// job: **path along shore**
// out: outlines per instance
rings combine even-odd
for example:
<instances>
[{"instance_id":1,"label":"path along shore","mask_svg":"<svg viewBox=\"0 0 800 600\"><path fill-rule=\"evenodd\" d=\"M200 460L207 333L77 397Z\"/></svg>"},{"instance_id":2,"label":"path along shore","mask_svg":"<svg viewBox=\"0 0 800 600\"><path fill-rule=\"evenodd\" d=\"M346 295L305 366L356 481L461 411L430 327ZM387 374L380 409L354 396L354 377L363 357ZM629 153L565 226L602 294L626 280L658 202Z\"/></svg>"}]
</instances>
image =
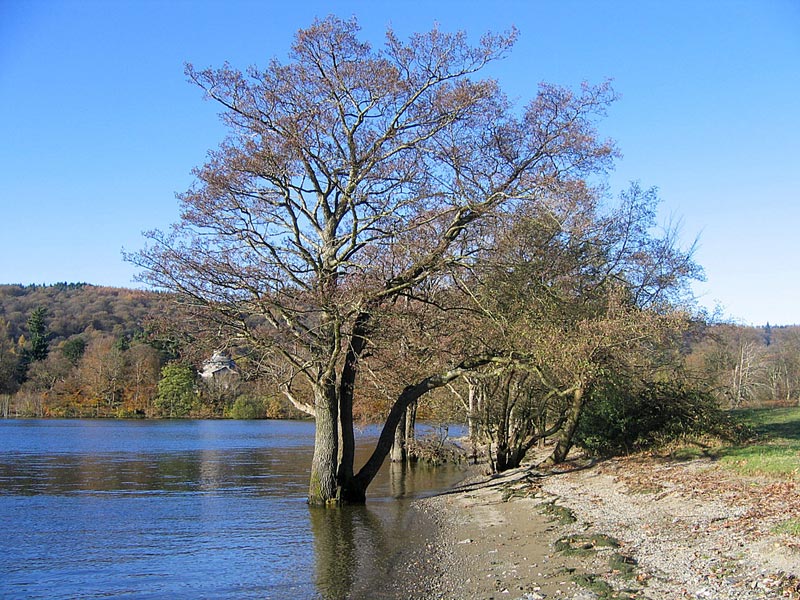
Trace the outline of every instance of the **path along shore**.
<instances>
[{"instance_id":1,"label":"path along shore","mask_svg":"<svg viewBox=\"0 0 800 600\"><path fill-rule=\"evenodd\" d=\"M575 464L561 472L545 474L525 466L496 477L476 477L451 492L418 501L415 506L433 525L428 543L408 566L408 599L499 600L630 598L657 600L690 598L715 599L800 598L800 537L776 533L777 524L800 517L800 490L795 482L740 477L706 459L679 461L637 457L611 460L591 465Z\"/></svg>"}]
</instances>

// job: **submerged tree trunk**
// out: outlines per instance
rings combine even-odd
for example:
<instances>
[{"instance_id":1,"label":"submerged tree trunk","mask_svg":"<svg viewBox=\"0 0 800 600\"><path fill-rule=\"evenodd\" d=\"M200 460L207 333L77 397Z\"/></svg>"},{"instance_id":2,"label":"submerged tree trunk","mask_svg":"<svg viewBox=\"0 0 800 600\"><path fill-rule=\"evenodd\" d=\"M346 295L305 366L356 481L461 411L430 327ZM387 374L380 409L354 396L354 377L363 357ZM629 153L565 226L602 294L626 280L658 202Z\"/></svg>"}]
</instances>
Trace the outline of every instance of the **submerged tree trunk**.
<instances>
[{"instance_id":1,"label":"submerged tree trunk","mask_svg":"<svg viewBox=\"0 0 800 600\"><path fill-rule=\"evenodd\" d=\"M390 453L390 460L394 463L405 463L408 457L407 450L406 424L408 420L408 412L404 411L396 428Z\"/></svg>"},{"instance_id":2,"label":"submerged tree trunk","mask_svg":"<svg viewBox=\"0 0 800 600\"><path fill-rule=\"evenodd\" d=\"M337 474L339 459L339 425L337 395L334 385L322 385L314 390L316 419L315 432L315 444L310 477L308 500L311 505L324 505L337 502L339 498L337 480Z\"/></svg>"},{"instance_id":3,"label":"submerged tree trunk","mask_svg":"<svg viewBox=\"0 0 800 600\"><path fill-rule=\"evenodd\" d=\"M406 410L405 429L405 437L407 449L413 447L416 437L416 432L415 432L418 401L415 401L410 404Z\"/></svg>"},{"instance_id":4,"label":"submerged tree trunk","mask_svg":"<svg viewBox=\"0 0 800 600\"><path fill-rule=\"evenodd\" d=\"M417 402L413 401L406 409L401 417L394 435L393 444L390 453L390 460L394 463L409 462L415 458L412 454L415 437L415 426L416 420Z\"/></svg>"},{"instance_id":5,"label":"submerged tree trunk","mask_svg":"<svg viewBox=\"0 0 800 600\"><path fill-rule=\"evenodd\" d=\"M316 509L309 510L311 530L314 548L316 577L318 584L323 585L326 590L335 591L337 597L346 598L350 596L357 581L355 569L348 567L356 561L359 545L363 540L357 539L355 534L358 530L354 522L355 517L352 511Z\"/></svg>"}]
</instances>

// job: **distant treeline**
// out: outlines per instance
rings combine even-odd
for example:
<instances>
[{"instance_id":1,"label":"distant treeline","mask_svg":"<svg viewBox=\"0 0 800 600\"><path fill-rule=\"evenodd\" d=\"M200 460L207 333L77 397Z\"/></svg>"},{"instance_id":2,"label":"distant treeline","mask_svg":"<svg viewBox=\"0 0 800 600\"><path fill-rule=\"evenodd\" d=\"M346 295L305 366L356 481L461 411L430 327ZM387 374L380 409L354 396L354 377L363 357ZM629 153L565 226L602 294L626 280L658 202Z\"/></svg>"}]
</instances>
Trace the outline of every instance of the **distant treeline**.
<instances>
[{"instance_id":1,"label":"distant treeline","mask_svg":"<svg viewBox=\"0 0 800 600\"><path fill-rule=\"evenodd\" d=\"M96 286L84 283L60 283L53 285L0 285L0 417L159 417L163 416L244 417L294 417L300 415L274 391L274 385L260 380L242 359L241 371L206 380L197 376L212 351L182 325L172 328L169 323L180 319L173 296L156 292ZM687 377L714 396L722 407L757 406L772 403L792 404L800 399L800 325L754 327L697 321L686 335L680 357ZM453 405L440 408L449 415L459 414L454 398Z\"/></svg>"},{"instance_id":2,"label":"distant treeline","mask_svg":"<svg viewBox=\"0 0 800 600\"><path fill-rule=\"evenodd\" d=\"M790 404L798 401L800 397L800 325L751 327L727 323L704 324L699 322L687 339L684 349L684 365L686 372L715 395L722 406L736 408L746 406L758 406L771 403Z\"/></svg>"},{"instance_id":3,"label":"distant treeline","mask_svg":"<svg viewBox=\"0 0 800 600\"><path fill-rule=\"evenodd\" d=\"M40 307L45 309L47 316L48 342L54 346L71 337L89 332L101 332L129 339L143 331L149 319L166 301L164 294L147 291L95 286L84 283L59 283L52 285L0 285L0 320L4 322L7 329L6 335L16 340L27 334L27 321L34 310Z\"/></svg>"}]
</instances>

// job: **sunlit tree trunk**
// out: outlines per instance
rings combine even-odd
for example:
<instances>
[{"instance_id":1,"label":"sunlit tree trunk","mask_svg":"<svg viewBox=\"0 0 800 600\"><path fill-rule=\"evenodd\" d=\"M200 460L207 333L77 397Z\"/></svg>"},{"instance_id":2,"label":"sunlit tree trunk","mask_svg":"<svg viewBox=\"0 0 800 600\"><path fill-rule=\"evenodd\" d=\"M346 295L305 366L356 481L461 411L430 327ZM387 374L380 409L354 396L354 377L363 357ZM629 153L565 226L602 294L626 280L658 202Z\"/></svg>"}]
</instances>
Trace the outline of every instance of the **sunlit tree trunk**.
<instances>
[{"instance_id":1,"label":"sunlit tree trunk","mask_svg":"<svg viewBox=\"0 0 800 600\"><path fill-rule=\"evenodd\" d=\"M406 434L406 426L408 419L408 412L404 411L395 430L392 447L390 454L390 461L396 463L405 462L407 459L407 447L406 443L407 439Z\"/></svg>"},{"instance_id":2,"label":"sunlit tree trunk","mask_svg":"<svg viewBox=\"0 0 800 600\"><path fill-rule=\"evenodd\" d=\"M410 461L412 458L411 450L415 439L415 431L417 402L412 402L404 412L396 429L390 454L390 461L397 463Z\"/></svg>"},{"instance_id":3,"label":"sunlit tree trunk","mask_svg":"<svg viewBox=\"0 0 800 600\"><path fill-rule=\"evenodd\" d=\"M466 378L468 387L467 398L467 420L468 436L470 440L474 440L478 434L476 425L477 421L478 400L477 397L477 382L472 378Z\"/></svg>"},{"instance_id":4,"label":"sunlit tree trunk","mask_svg":"<svg viewBox=\"0 0 800 600\"><path fill-rule=\"evenodd\" d=\"M548 464L557 464L565 461L573 442L573 438L582 412L585 399L585 391L582 384L573 391L571 404L563 428L560 433L555 447L553 452L546 462Z\"/></svg>"},{"instance_id":5,"label":"sunlit tree trunk","mask_svg":"<svg viewBox=\"0 0 800 600\"><path fill-rule=\"evenodd\" d=\"M311 470L308 499L310 504L323 505L337 502L338 497L337 472L338 468L339 448L338 440L339 436L338 407L335 385L330 384L322 384L314 388L316 418L315 425L315 445Z\"/></svg>"}]
</instances>

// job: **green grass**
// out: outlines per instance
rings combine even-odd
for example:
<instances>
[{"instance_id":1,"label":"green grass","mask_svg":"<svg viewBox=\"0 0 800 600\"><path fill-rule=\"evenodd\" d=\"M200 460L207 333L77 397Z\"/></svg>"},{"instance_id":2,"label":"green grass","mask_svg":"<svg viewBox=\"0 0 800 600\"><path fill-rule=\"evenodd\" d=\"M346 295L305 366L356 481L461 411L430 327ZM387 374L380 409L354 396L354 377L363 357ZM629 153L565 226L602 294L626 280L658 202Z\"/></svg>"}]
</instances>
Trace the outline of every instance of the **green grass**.
<instances>
[{"instance_id":1,"label":"green grass","mask_svg":"<svg viewBox=\"0 0 800 600\"><path fill-rule=\"evenodd\" d=\"M618 553L613 553L609 559L609 567L615 572L619 573L619 576L626 579L632 579L635 577L637 569L637 561L631 557Z\"/></svg>"},{"instance_id":2,"label":"green grass","mask_svg":"<svg viewBox=\"0 0 800 600\"><path fill-rule=\"evenodd\" d=\"M540 505L540 509L542 513L551 517L561 524L568 524L575 523L577 519L574 514L569 508L558 505L552 502Z\"/></svg>"},{"instance_id":3,"label":"green grass","mask_svg":"<svg viewBox=\"0 0 800 600\"><path fill-rule=\"evenodd\" d=\"M743 410L734 412L735 418L753 429L756 438L750 443L740 445L724 447L715 452L723 465L743 475L763 475L783 479L800 480L800 407L794 408Z\"/></svg>"},{"instance_id":4,"label":"green grass","mask_svg":"<svg viewBox=\"0 0 800 600\"><path fill-rule=\"evenodd\" d=\"M786 534L794 536L800 536L800 519L790 519L781 523L774 528L773 527L773 532L779 534Z\"/></svg>"},{"instance_id":5,"label":"green grass","mask_svg":"<svg viewBox=\"0 0 800 600\"><path fill-rule=\"evenodd\" d=\"M614 599L625 600L632 600L639 597L637 593L633 590L625 590L615 591L611 585L602 579L600 575L588 573L576 575L572 577L573 581L577 584L592 592L598 600L610 600Z\"/></svg>"}]
</instances>

